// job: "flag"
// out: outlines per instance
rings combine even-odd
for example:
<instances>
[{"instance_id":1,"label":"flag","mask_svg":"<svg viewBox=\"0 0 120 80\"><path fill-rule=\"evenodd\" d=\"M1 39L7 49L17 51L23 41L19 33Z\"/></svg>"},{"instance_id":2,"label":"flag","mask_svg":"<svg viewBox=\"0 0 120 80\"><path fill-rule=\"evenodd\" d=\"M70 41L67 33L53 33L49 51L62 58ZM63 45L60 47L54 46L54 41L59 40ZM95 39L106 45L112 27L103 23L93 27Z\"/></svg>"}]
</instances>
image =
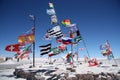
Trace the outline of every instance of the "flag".
<instances>
[{"instance_id":1,"label":"flag","mask_svg":"<svg viewBox=\"0 0 120 80\"><path fill-rule=\"evenodd\" d=\"M108 48L110 51L110 45L108 41L107 40L105 44L107 50Z\"/></svg>"},{"instance_id":2,"label":"flag","mask_svg":"<svg viewBox=\"0 0 120 80\"><path fill-rule=\"evenodd\" d=\"M72 63L72 58L73 56L71 50L68 54L67 52L66 58L68 63Z\"/></svg>"},{"instance_id":3,"label":"flag","mask_svg":"<svg viewBox=\"0 0 120 80\"><path fill-rule=\"evenodd\" d=\"M48 3L50 8L54 8L54 7L53 3L50 2Z\"/></svg>"},{"instance_id":4,"label":"flag","mask_svg":"<svg viewBox=\"0 0 120 80\"><path fill-rule=\"evenodd\" d=\"M101 44L100 46L100 50L105 50L106 48L106 44Z\"/></svg>"},{"instance_id":5,"label":"flag","mask_svg":"<svg viewBox=\"0 0 120 80\"><path fill-rule=\"evenodd\" d=\"M47 9L47 11L46 11L48 15L55 15L56 14L54 9Z\"/></svg>"},{"instance_id":6,"label":"flag","mask_svg":"<svg viewBox=\"0 0 120 80\"><path fill-rule=\"evenodd\" d=\"M66 45L68 44L72 44L72 38L66 37L62 37L61 40L62 38L62 43Z\"/></svg>"},{"instance_id":7,"label":"flag","mask_svg":"<svg viewBox=\"0 0 120 80\"><path fill-rule=\"evenodd\" d=\"M82 40L82 38L80 34L79 36L75 37L74 40L76 43Z\"/></svg>"},{"instance_id":8,"label":"flag","mask_svg":"<svg viewBox=\"0 0 120 80\"><path fill-rule=\"evenodd\" d=\"M72 24L65 26L68 27L70 27L68 28L76 26L76 24Z\"/></svg>"},{"instance_id":9,"label":"flag","mask_svg":"<svg viewBox=\"0 0 120 80\"><path fill-rule=\"evenodd\" d=\"M25 44L34 42L34 34L24 34L26 35L22 35L18 36L18 43L21 44Z\"/></svg>"},{"instance_id":10,"label":"flag","mask_svg":"<svg viewBox=\"0 0 120 80\"><path fill-rule=\"evenodd\" d=\"M70 27L70 31L73 33L77 32L78 30L77 26L76 25L72 27Z\"/></svg>"},{"instance_id":11,"label":"flag","mask_svg":"<svg viewBox=\"0 0 120 80\"><path fill-rule=\"evenodd\" d=\"M17 57L18 58L22 58L22 59L28 56L29 53L32 53L32 49L31 48L32 44L29 45L20 51L16 53L18 54ZM24 57L23 58L23 56L24 56Z\"/></svg>"},{"instance_id":12,"label":"flag","mask_svg":"<svg viewBox=\"0 0 120 80\"><path fill-rule=\"evenodd\" d=\"M62 45L58 46L59 50L63 51L68 49L65 48L67 47L66 46L65 44L60 44Z\"/></svg>"},{"instance_id":13,"label":"flag","mask_svg":"<svg viewBox=\"0 0 120 80\"><path fill-rule=\"evenodd\" d=\"M33 20L35 20L35 16L33 15L29 15L29 17Z\"/></svg>"},{"instance_id":14,"label":"flag","mask_svg":"<svg viewBox=\"0 0 120 80\"><path fill-rule=\"evenodd\" d=\"M110 60L114 58L113 54L109 54L111 55L108 55L107 59L108 57L108 60Z\"/></svg>"},{"instance_id":15,"label":"flag","mask_svg":"<svg viewBox=\"0 0 120 80\"><path fill-rule=\"evenodd\" d=\"M19 44L13 44L6 46L5 50L7 51L14 52L19 52L20 51L19 47L22 45Z\"/></svg>"},{"instance_id":16,"label":"flag","mask_svg":"<svg viewBox=\"0 0 120 80\"><path fill-rule=\"evenodd\" d=\"M51 29L47 31L47 33L49 36L50 37L62 37L64 35L62 33L59 25L56 26Z\"/></svg>"},{"instance_id":17,"label":"flag","mask_svg":"<svg viewBox=\"0 0 120 80\"><path fill-rule=\"evenodd\" d=\"M26 54L22 54L19 58L21 59L26 58L30 55Z\"/></svg>"},{"instance_id":18,"label":"flag","mask_svg":"<svg viewBox=\"0 0 120 80\"><path fill-rule=\"evenodd\" d=\"M80 35L79 30L77 30L77 31L72 33L72 31L70 31L70 38L73 38Z\"/></svg>"},{"instance_id":19,"label":"flag","mask_svg":"<svg viewBox=\"0 0 120 80\"><path fill-rule=\"evenodd\" d=\"M51 24L58 24L57 16L54 14L55 15L51 15Z\"/></svg>"},{"instance_id":20,"label":"flag","mask_svg":"<svg viewBox=\"0 0 120 80\"><path fill-rule=\"evenodd\" d=\"M25 51L29 53L32 52L31 46L33 45L31 44L29 45L23 49L24 53Z\"/></svg>"},{"instance_id":21,"label":"flag","mask_svg":"<svg viewBox=\"0 0 120 80\"><path fill-rule=\"evenodd\" d=\"M51 40L52 38L49 33L46 33L44 36L44 40Z\"/></svg>"},{"instance_id":22,"label":"flag","mask_svg":"<svg viewBox=\"0 0 120 80\"><path fill-rule=\"evenodd\" d=\"M81 51L87 49L85 48L79 48Z\"/></svg>"},{"instance_id":23,"label":"flag","mask_svg":"<svg viewBox=\"0 0 120 80\"><path fill-rule=\"evenodd\" d=\"M106 43L100 45L100 50L103 50L110 49L110 45L108 41L104 42Z\"/></svg>"},{"instance_id":24,"label":"flag","mask_svg":"<svg viewBox=\"0 0 120 80\"><path fill-rule=\"evenodd\" d=\"M70 19L66 19L62 21L62 25L65 26L69 26L71 23Z\"/></svg>"},{"instance_id":25,"label":"flag","mask_svg":"<svg viewBox=\"0 0 120 80\"><path fill-rule=\"evenodd\" d=\"M57 55L66 50L66 49L65 45L61 45L63 46L59 46L51 49L51 51L48 55L49 57Z\"/></svg>"},{"instance_id":26,"label":"flag","mask_svg":"<svg viewBox=\"0 0 120 80\"><path fill-rule=\"evenodd\" d=\"M26 34L34 34L35 30L35 27L32 27L31 29L26 32Z\"/></svg>"},{"instance_id":27,"label":"flag","mask_svg":"<svg viewBox=\"0 0 120 80\"><path fill-rule=\"evenodd\" d=\"M57 47L53 48L51 48L51 52L47 55L50 57L58 54L61 53L61 50Z\"/></svg>"},{"instance_id":28,"label":"flag","mask_svg":"<svg viewBox=\"0 0 120 80\"><path fill-rule=\"evenodd\" d=\"M106 56L106 51L102 51L101 54L103 54L103 56Z\"/></svg>"},{"instance_id":29,"label":"flag","mask_svg":"<svg viewBox=\"0 0 120 80\"><path fill-rule=\"evenodd\" d=\"M51 48L51 44L49 44L45 45L39 46L41 50L40 51L41 54L40 55L48 54L50 52Z\"/></svg>"}]
</instances>

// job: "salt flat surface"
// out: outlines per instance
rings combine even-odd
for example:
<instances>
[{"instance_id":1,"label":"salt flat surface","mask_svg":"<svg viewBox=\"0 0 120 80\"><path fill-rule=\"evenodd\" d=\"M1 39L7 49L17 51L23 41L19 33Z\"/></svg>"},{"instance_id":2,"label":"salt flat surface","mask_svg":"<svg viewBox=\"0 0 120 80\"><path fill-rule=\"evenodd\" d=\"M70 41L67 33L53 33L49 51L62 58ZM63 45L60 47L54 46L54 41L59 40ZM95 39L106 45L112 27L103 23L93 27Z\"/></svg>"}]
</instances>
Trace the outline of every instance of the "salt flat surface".
<instances>
[{"instance_id":1,"label":"salt flat surface","mask_svg":"<svg viewBox=\"0 0 120 80\"><path fill-rule=\"evenodd\" d=\"M57 59L59 58L56 58L52 59L53 64L50 65L49 62L51 61L47 58L37 58L35 59L36 64L34 65L37 65L33 68L30 68L28 67L32 65L32 60L33 59L29 60L26 59L19 62L18 62L15 60L10 60L3 63L0 63L0 80L8 80L6 79L13 80L24 80L26 79L16 78L13 74L13 73L16 67L17 68L21 68L25 70L38 70L42 69L51 70L56 68L60 68L56 71L52 73L60 74L64 72L67 72L66 68L71 67L71 65L67 64L65 64L65 61L61 58ZM90 67L87 62L86 64L84 61L84 59L79 59L79 62L75 61L74 66L76 66L76 72L72 73L69 73L70 76L75 76L73 75L77 73L80 74L92 73L97 74L102 72L107 73L107 72L112 73L118 73L116 72L120 71L120 59L116 59L116 60L118 67L112 67L114 66L111 66L115 64L114 60L109 60L111 61L104 59L98 59L98 62L102 62L102 65L98 66L96 66ZM46 76L46 78L48 77L50 76ZM83 64L78 64L81 63ZM44 74L43 72L42 74Z\"/></svg>"}]
</instances>

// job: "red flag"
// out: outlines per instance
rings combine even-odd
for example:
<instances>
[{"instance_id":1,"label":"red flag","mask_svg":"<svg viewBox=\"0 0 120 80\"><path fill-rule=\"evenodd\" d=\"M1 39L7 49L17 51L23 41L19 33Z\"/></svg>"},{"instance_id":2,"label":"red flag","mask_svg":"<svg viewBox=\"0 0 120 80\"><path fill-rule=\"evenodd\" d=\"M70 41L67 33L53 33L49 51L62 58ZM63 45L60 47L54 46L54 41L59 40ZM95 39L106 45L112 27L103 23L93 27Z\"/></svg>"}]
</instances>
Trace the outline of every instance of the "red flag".
<instances>
[{"instance_id":1,"label":"red flag","mask_svg":"<svg viewBox=\"0 0 120 80\"><path fill-rule=\"evenodd\" d=\"M13 44L6 46L5 50L7 51L14 52L19 52L20 51L19 47L22 45L19 44Z\"/></svg>"},{"instance_id":2,"label":"red flag","mask_svg":"<svg viewBox=\"0 0 120 80\"><path fill-rule=\"evenodd\" d=\"M61 44L61 45L57 47L62 51L64 51L66 49L66 45L65 44Z\"/></svg>"}]
</instances>

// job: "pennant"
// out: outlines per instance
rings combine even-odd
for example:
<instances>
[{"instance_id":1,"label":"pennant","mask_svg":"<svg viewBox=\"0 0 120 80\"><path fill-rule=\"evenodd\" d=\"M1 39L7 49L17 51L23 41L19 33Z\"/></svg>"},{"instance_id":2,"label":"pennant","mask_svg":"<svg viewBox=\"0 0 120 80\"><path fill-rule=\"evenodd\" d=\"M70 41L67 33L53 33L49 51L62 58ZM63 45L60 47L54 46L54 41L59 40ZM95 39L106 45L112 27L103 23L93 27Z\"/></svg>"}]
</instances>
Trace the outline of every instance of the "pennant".
<instances>
[{"instance_id":1,"label":"pennant","mask_svg":"<svg viewBox=\"0 0 120 80\"><path fill-rule=\"evenodd\" d=\"M20 51L19 47L22 45L19 44L13 44L6 46L5 50L7 51L14 52L19 52Z\"/></svg>"},{"instance_id":2,"label":"pennant","mask_svg":"<svg viewBox=\"0 0 120 80\"><path fill-rule=\"evenodd\" d=\"M56 26L51 29L47 31L47 33L49 36L50 37L62 37L63 35L61 31L59 24L58 26Z\"/></svg>"},{"instance_id":3,"label":"pennant","mask_svg":"<svg viewBox=\"0 0 120 80\"><path fill-rule=\"evenodd\" d=\"M69 26L71 23L70 19L66 19L62 21L62 25L65 26Z\"/></svg>"},{"instance_id":4,"label":"pennant","mask_svg":"<svg viewBox=\"0 0 120 80\"><path fill-rule=\"evenodd\" d=\"M51 49L51 44L49 44L45 45L39 46L41 50L40 51L41 54L39 55L44 55L49 53Z\"/></svg>"},{"instance_id":5,"label":"pennant","mask_svg":"<svg viewBox=\"0 0 120 80\"><path fill-rule=\"evenodd\" d=\"M24 35L18 36L18 43L21 44L25 44L34 42L34 34L26 34L28 35Z\"/></svg>"},{"instance_id":6,"label":"pennant","mask_svg":"<svg viewBox=\"0 0 120 80\"><path fill-rule=\"evenodd\" d=\"M48 3L50 8L54 8L54 7L53 3L49 2L51 3Z\"/></svg>"},{"instance_id":7,"label":"pennant","mask_svg":"<svg viewBox=\"0 0 120 80\"><path fill-rule=\"evenodd\" d=\"M46 11L48 15L55 15L56 14L54 9L47 9L47 11Z\"/></svg>"}]
</instances>

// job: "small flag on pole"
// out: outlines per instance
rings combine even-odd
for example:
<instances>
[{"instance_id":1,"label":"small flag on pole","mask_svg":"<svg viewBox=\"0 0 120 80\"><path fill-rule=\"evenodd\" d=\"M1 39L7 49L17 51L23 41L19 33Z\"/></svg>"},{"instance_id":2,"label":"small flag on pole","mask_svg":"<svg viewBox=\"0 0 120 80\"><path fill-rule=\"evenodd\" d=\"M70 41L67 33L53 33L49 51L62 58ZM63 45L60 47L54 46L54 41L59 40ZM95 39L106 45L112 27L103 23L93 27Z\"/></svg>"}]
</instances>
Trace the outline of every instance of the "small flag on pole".
<instances>
[{"instance_id":1,"label":"small flag on pole","mask_svg":"<svg viewBox=\"0 0 120 80\"><path fill-rule=\"evenodd\" d=\"M33 20L35 20L35 16L33 15L29 15L29 17Z\"/></svg>"},{"instance_id":2,"label":"small flag on pole","mask_svg":"<svg viewBox=\"0 0 120 80\"><path fill-rule=\"evenodd\" d=\"M53 3L49 2L49 6L50 8L54 8L54 7Z\"/></svg>"}]
</instances>

